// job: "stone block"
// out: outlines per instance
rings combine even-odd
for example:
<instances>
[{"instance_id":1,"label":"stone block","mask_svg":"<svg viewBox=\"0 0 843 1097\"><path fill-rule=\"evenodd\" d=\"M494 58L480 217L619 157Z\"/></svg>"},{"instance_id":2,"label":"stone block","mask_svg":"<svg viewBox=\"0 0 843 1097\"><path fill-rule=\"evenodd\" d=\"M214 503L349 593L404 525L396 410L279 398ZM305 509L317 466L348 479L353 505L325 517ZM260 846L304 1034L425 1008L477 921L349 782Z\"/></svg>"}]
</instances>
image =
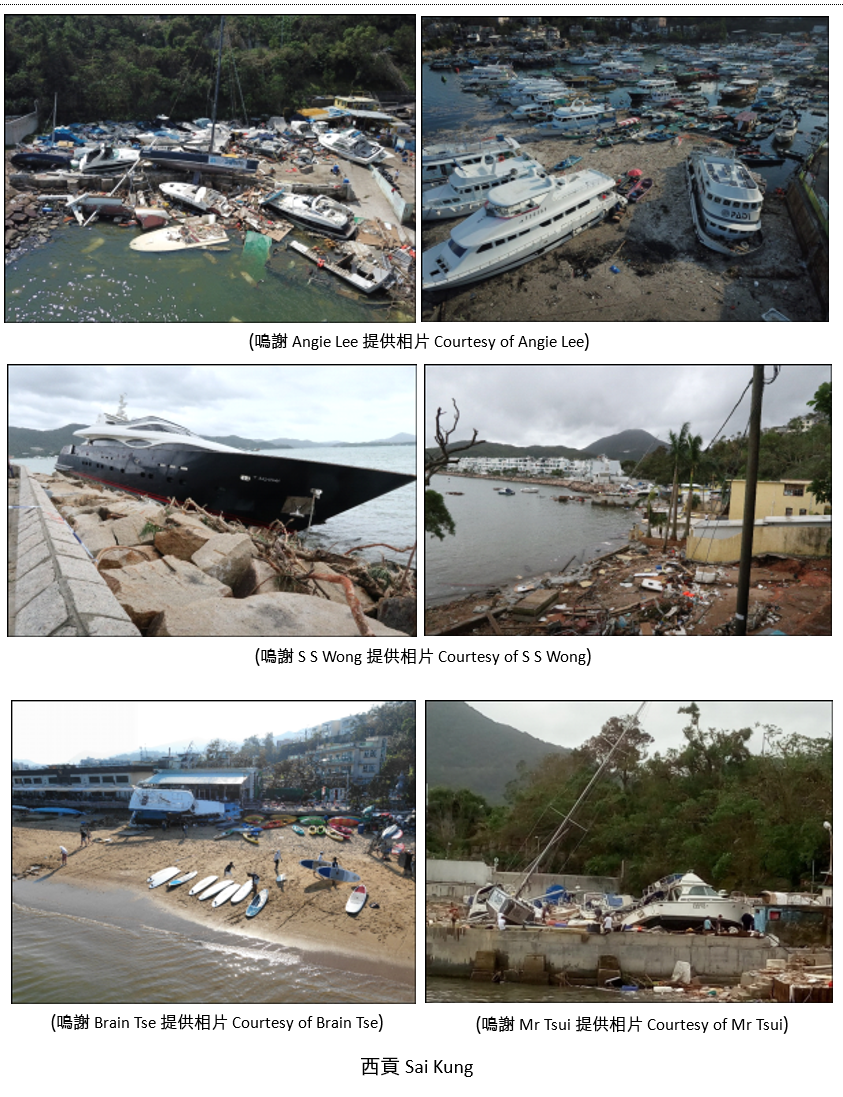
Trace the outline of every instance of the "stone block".
<instances>
[{"instance_id":1,"label":"stone block","mask_svg":"<svg viewBox=\"0 0 843 1097\"><path fill-rule=\"evenodd\" d=\"M378 605L377 618L380 622L407 635L416 635L417 627L417 600L411 597L403 596L396 596L383 599Z\"/></svg>"},{"instance_id":2,"label":"stone block","mask_svg":"<svg viewBox=\"0 0 843 1097\"><path fill-rule=\"evenodd\" d=\"M64 624L68 617L68 611L63 597L57 583L53 583L30 601L24 608L15 614L14 631L16 636L48 636L53 634Z\"/></svg>"},{"instance_id":3,"label":"stone block","mask_svg":"<svg viewBox=\"0 0 843 1097\"><path fill-rule=\"evenodd\" d=\"M15 606L19 610L54 582L56 578L54 565L51 558L48 558L19 578L14 584L14 594Z\"/></svg>"},{"instance_id":4,"label":"stone block","mask_svg":"<svg viewBox=\"0 0 843 1097\"><path fill-rule=\"evenodd\" d=\"M182 524L180 520L177 525L168 527L155 534L154 541L155 548L163 555L171 555L186 561L191 561L195 553L217 534L202 523L192 524Z\"/></svg>"},{"instance_id":5,"label":"stone block","mask_svg":"<svg viewBox=\"0 0 843 1097\"><path fill-rule=\"evenodd\" d=\"M153 545L143 545L141 546L117 546L102 554L99 558L96 565L100 573L107 570L113 570L144 563L161 557Z\"/></svg>"},{"instance_id":6,"label":"stone block","mask_svg":"<svg viewBox=\"0 0 843 1097\"><path fill-rule=\"evenodd\" d=\"M124 517L113 520L106 524L111 530L117 544L133 546L153 543L156 530L147 526L155 524L155 518L139 513L134 513ZM163 521L163 515L159 511L156 516L159 522Z\"/></svg>"},{"instance_id":7,"label":"stone block","mask_svg":"<svg viewBox=\"0 0 843 1097\"><path fill-rule=\"evenodd\" d=\"M51 557L46 541L42 539L30 549L18 557L16 574L18 579L32 569Z\"/></svg>"},{"instance_id":8,"label":"stone block","mask_svg":"<svg viewBox=\"0 0 843 1097\"><path fill-rule=\"evenodd\" d=\"M142 635L137 628L125 615L121 620L111 617L95 617L87 622L87 634L91 636L129 636L138 637Z\"/></svg>"},{"instance_id":9,"label":"stone block","mask_svg":"<svg viewBox=\"0 0 843 1097\"><path fill-rule=\"evenodd\" d=\"M318 637L323 636L360 636L359 632L349 609L316 597L298 594L272 593L239 600L221 601L217 599L208 599L166 609L149 625L148 636L253 636L271 638L282 636ZM371 620L369 624L376 636L400 636L405 635Z\"/></svg>"},{"instance_id":10,"label":"stone block","mask_svg":"<svg viewBox=\"0 0 843 1097\"><path fill-rule=\"evenodd\" d=\"M266 561L259 559L253 559L249 567L233 589L234 597L240 599L264 593L273 593L279 590L279 576L277 571Z\"/></svg>"},{"instance_id":11,"label":"stone block","mask_svg":"<svg viewBox=\"0 0 843 1097\"><path fill-rule=\"evenodd\" d=\"M232 590L192 564L167 555L168 557L103 573L103 578L120 604L137 627L144 630L162 611L180 606L184 607L201 600L230 598Z\"/></svg>"},{"instance_id":12,"label":"stone block","mask_svg":"<svg viewBox=\"0 0 843 1097\"><path fill-rule=\"evenodd\" d=\"M225 584L233 589L250 566L251 562L257 551L248 534L216 534L192 556L192 563L206 574Z\"/></svg>"}]
</instances>

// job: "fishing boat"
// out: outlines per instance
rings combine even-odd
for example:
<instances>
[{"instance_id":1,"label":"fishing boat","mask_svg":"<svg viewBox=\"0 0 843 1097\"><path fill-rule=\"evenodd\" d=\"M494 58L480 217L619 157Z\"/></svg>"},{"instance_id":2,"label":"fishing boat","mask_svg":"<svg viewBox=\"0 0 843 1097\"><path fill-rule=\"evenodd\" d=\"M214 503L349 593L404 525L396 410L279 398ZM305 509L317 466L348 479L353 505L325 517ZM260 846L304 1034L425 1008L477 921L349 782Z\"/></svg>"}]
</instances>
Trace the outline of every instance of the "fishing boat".
<instances>
[{"instance_id":1,"label":"fishing boat","mask_svg":"<svg viewBox=\"0 0 843 1097\"><path fill-rule=\"evenodd\" d=\"M423 193L421 217L422 221L443 220L463 217L480 208L485 202L490 190L494 187L543 170L537 162L527 155L502 160L491 158L488 162L484 160L477 164L456 168L445 184L430 188Z\"/></svg>"},{"instance_id":2,"label":"fishing boat","mask_svg":"<svg viewBox=\"0 0 843 1097\"><path fill-rule=\"evenodd\" d=\"M353 162L366 166L379 162L391 155L386 149L367 138L358 130L348 130L344 131L327 131L319 134L318 141L327 150Z\"/></svg>"},{"instance_id":3,"label":"fishing boat","mask_svg":"<svg viewBox=\"0 0 843 1097\"><path fill-rule=\"evenodd\" d=\"M563 176L535 175L496 187L489 192L486 206L452 229L450 238L425 252L422 258L422 288L431 291L472 283L520 266L557 247L603 219L609 210L627 201L615 192L615 179L593 168Z\"/></svg>"},{"instance_id":4,"label":"fishing boat","mask_svg":"<svg viewBox=\"0 0 843 1097\"><path fill-rule=\"evenodd\" d=\"M321 522L414 481L412 475L329 463L255 454L204 439L184 427L154 416L128 420L122 400L117 414L102 413L96 424L73 433L84 441L64 447L56 461L56 470L71 476L95 481L165 502L172 497L180 502L189 498L214 513L236 518L248 525L268 525L280 519L288 529L300 529Z\"/></svg>"},{"instance_id":5,"label":"fishing boat","mask_svg":"<svg viewBox=\"0 0 843 1097\"><path fill-rule=\"evenodd\" d=\"M751 172L739 159L695 149L686 160L686 172L692 218L697 236L701 243L712 250L734 257L746 255L757 251L763 244L760 219L764 196Z\"/></svg>"},{"instance_id":6,"label":"fishing boat","mask_svg":"<svg viewBox=\"0 0 843 1097\"><path fill-rule=\"evenodd\" d=\"M179 224L159 229L134 239L130 243L130 248L136 251L147 252L169 252L207 248L227 244L229 240L225 227L216 223L215 215L211 215L207 218L197 217L187 219Z\"/></svg>"},{"instance_id":7,"label":"fishing boat","mask_svg":"<svg viewBox=\"0 0 843 1097\"><path fill-rule=\"evenodd\" d=\"M224 194L209 187L177 182L168 182L160 185L160 190L169 198L189 206L203 213L215 213L223 217L229 217L234 215L236 211Z\"/></svg>"},{"instance_id":8,"label":"fishing boat","mask_svg":"<svg viewBox=\"0 0 843 1097\"><path fill-rule=\"evenodd\" d=\"M356 234L355 214L350 208L324 195L291 194L285 187L273 192L261 201L261 205L269 208L303 228L340 239L349 239Z\"/></svg>"}]
</instances>

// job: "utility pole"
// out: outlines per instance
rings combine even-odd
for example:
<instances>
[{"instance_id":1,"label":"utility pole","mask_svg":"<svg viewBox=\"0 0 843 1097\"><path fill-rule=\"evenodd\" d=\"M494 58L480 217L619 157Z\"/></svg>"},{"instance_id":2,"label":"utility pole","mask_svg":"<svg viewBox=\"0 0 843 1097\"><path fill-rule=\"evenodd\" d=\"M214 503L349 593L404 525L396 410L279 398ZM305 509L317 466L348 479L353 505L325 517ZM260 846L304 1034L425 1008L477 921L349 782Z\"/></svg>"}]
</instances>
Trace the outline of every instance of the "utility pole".
<instances>
[{"instance_id":1,"label":"utility pole","mask_svg":"<svg viewBox=\"0 0 843 1097\"><path fill-rule=\"evenodd\" d=\"M748 445L745 498L735 620L736 626L735 635L746 636L752 552L755 522L756 495L761 426L761 417L764 382L764 365L753 365L753 376Z\"/></svg>"}]
</instances>

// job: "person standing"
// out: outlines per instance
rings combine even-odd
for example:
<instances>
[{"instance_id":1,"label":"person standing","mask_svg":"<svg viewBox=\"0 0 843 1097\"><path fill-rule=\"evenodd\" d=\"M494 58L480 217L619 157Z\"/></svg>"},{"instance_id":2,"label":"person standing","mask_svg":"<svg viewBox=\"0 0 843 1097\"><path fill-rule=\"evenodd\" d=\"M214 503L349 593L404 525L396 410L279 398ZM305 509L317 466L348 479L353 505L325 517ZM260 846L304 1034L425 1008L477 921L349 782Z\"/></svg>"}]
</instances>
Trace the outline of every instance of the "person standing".
<instances>
[{"instance_id":1,"label":"person standing","mask_svg":"<svg viewBox=\"0 0 843 1097\"><path fill-rule=\"evenodd\" d=\"M233 862L229 862L229 864L225 867L224 872L224 877L230 877L233 869L235 867Z\"/></svg>"},{"instance_id":2,"label":"person standing","mask_svg":"<svg viewBox=\"0 0 843 1097\"><path fill-rule=\"evenodd\" d=\"M274 856L274 864L276 876L278 875L279 871L281 857L281 853L280 849L276 849Z\"/></svg>"},{"instance_id":3,"label":"person standing","mask_svg":"<svg viewBox=\"0 0 843 1097\"><path fill-rule=\"evenodd\" d=\"M63 867L67 865L68 852L64 846L60 846L60 851L62 859L62 865Z\"/></svg>"},{"instance_id":4,"label":"person standing","mask_svg":"<svg viewBox=\"0 0 843 1097\"><path fill-rule=\"evenodd\" d=\"M252 881L254 891L257 893L259 888L259 882L260 878L258 874L254 872L248 873Z\"/></svg>"},{"instance_id":5,"label":"person standing","mask_svg":"<svg viewBox=\"0 0 843 1097\"><path fill-rule=\"evenodd\" d=\"M607 913L603 919L603 933L608 934L612 932L613 926L613 921L611 913Z\"/></svg>"},{"instance_id":6,"label":"person standing","mask_svg":"<svg viewBox=\"0 0 843 1097\"><path fill-rule=\"evenodd\" d=\"M497 922L498 930L503 931L506 926L506 921L504 916L502 912L498 912L497 918Z\"/></svg>"},{"instance_id":7,"label":"person standing","mask_svg":"<svg viewBox=\"0 0 843 1097\"><path fill-rule=\"evenodd\" d=\"M188 831L186 822L184 820L182 824L183 837L186 839L188 835Z\"/></svg>"}]
</instances>

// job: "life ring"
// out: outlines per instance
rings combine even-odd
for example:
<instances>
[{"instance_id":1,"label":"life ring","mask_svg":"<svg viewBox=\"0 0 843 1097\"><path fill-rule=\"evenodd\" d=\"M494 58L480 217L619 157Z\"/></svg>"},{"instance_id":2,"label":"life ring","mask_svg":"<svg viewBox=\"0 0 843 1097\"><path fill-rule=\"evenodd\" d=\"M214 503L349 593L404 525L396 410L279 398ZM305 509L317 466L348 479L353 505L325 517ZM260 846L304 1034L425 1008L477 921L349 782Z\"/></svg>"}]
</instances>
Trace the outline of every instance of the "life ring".
<instances>
[{"instance_id":1,"label":"life ring","mask_svg":"<svg viewBox=\"0 0 843 1097\"><path fill-rule=\"evenodd\" d=\"M317 267L319 268L323 268L325 264L325 260L320 258L317 262Z\"/></svg>"}]
</instances>

